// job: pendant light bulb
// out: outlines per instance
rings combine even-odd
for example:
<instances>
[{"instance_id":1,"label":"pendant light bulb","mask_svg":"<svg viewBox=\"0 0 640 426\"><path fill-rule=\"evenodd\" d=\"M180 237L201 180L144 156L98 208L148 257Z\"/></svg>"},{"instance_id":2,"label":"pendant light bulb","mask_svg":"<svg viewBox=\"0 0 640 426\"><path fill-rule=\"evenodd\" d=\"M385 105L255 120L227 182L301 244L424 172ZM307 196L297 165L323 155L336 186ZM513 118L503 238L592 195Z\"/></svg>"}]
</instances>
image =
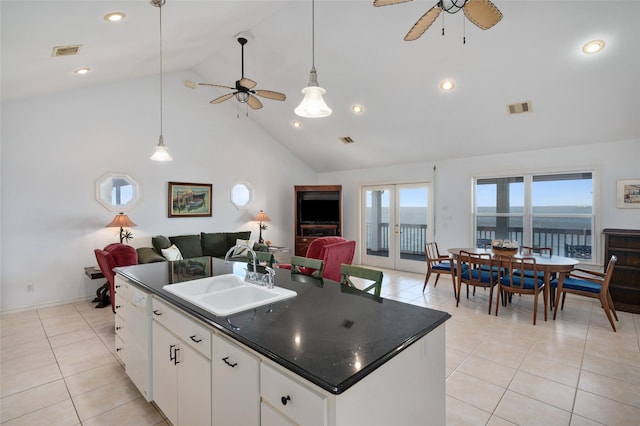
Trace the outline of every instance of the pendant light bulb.
<instances>
[{"instance_id":1,"label":"pendant light bulb","mask_svg":"<svg viewBox=\"0 0 640 426\"><path fill-rule=\"evenodd\" d=\"M162 135L160 135L158 145L156 145L154 152L150 159L154 161L164 162L173 160L169 153L167 148L164 144Z\"/></svg>"},{"instance_id":2,"label":"pendant light bulb","mask_svg":"<svg viewBox=\"0 0 640 426\"><path fill-rule=\"evenodd\" d=\"M309 118L320 118L329 116L332 112L331 108L324 101L323 96L326 92L325 88L320 87L317 78L317 74L315 66L315 6L314 0L312 0L312 67L310 73L309 82L307 86L300 91L305 95L300 104L295 108L294 112L299 116Z\"/></svg>"}]
</instances>

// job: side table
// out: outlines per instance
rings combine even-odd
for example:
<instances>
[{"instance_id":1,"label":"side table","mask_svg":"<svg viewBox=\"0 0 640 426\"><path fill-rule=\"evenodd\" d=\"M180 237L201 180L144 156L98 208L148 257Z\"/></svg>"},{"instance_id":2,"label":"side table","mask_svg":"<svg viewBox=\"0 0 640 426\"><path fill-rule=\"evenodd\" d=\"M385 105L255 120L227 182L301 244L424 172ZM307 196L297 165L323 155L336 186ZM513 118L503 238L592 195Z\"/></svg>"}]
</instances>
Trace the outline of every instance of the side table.
<instances>
[{"instance_id":1,"label":"side table","mask_svg":"<svg viewBox=\"0 0 640 426\"><path fill-rule=\"evenodd\" d=\"M96 298L92 299L92 303L98 303L97 308L102 308L110 305L109 286L108 282L106 282L96 290ZM100 268L94 266L84 267L85 275L92 280L96 279L105 278L105 277Z\"/></svg>"}]
</instances>

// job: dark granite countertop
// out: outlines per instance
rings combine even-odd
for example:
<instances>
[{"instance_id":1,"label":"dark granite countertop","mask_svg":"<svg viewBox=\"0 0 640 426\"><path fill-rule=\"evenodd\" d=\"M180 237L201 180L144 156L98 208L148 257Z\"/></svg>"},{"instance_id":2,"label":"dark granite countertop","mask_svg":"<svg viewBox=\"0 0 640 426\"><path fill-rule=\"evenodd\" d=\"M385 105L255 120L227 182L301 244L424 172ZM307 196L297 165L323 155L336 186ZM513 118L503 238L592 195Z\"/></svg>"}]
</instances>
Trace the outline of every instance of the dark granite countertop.
<instances>
[{"instance_id":1,"label":"dark granite countertop","mask_svg":"<svg viewBox=\"0 0 640 426\"><path fill-rule=\"evenodd\" d=\"M424 336L451 317L448 313L376 297L325 279L321 280L276 269L275 285L297 291L295 298L225 317L216 316L161 289L164 285L233 272L233 262L226 264L220 259L204 257L180 261L146 264L117 268L117 272L140 286L229 336L331 393L340 394L417 340Z\"/></svg>"}]
</instances>

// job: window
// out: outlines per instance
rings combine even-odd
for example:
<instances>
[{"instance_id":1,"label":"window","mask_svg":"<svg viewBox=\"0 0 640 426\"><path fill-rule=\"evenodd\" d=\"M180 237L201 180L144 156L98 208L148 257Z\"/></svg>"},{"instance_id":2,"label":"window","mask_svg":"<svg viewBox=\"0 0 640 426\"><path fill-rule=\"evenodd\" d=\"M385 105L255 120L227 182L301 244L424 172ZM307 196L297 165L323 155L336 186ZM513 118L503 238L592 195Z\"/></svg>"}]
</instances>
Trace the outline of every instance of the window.
<instances>
[{"instance_id":1,"label":"window","mask_svg":"<svg viewBox=\"0 0 640 426\"><path fill-rule=\"evenodd\" d=\"M588 260L592 260L594 217L592 172L581 172L577 173L560 173L489 178L477 178L475 182L475 242L478 247L484 247L493 239L503 239L516 240L522 245L553 248L554 254Z\"/></svg>"}]
</instances>

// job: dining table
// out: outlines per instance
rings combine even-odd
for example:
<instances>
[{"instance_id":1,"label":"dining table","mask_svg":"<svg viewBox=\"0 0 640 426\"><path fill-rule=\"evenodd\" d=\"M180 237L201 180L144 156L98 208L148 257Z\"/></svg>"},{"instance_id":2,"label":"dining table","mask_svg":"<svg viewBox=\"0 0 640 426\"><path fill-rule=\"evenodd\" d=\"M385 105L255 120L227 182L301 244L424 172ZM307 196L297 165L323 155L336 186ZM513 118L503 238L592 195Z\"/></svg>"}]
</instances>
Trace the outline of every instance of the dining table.
<instances>
[{"instance_id":1,"label":"dining table","mask_svg":"<svg viewBox=\"0 0 640 426\"><path fill-rule=\"evenodd\" d=\"M512 255L514 258L531 257L535 259L538 271L543 271L544 275L544 283L543 294L545 305L552 307L553 300L549 303L550 297L551 281L551 277L556 274L568 274L581 262L577 259L554 255L531 253L522 254L520 251ZM499 257L492 249L478 248L451 248L448 251L457 263L460 257L460 252L465 251L474 254L491 254L493 262L499 261ZM545 309L544 320L547 321L547 309ZM462 268L457 268L459 275ZM483 263L481 258L478 263ZM458 282L460 282L460 276L458 276ZM502 268L504 265L497 264Z\"/></svg>"}]
</instances>

